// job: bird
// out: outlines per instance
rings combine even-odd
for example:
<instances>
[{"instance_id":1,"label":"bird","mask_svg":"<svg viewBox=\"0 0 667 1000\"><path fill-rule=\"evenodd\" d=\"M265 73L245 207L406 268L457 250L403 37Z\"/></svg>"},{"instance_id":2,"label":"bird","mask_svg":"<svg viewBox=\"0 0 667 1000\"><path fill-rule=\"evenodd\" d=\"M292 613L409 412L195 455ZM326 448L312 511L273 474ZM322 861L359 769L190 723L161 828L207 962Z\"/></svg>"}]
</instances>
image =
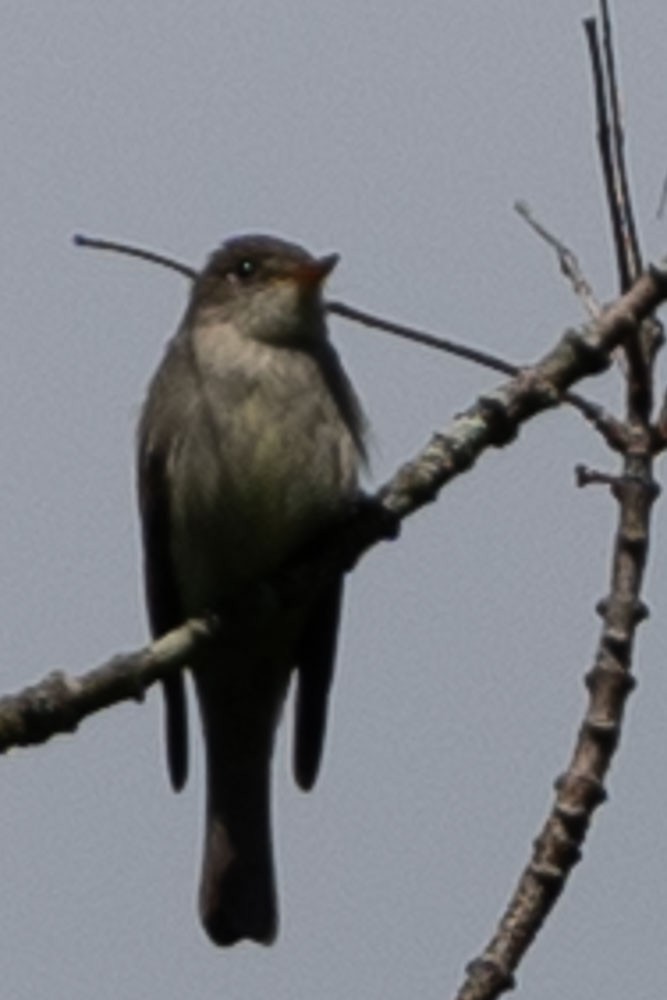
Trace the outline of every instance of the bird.
<instances>
[{"instance_id":1,"label":"bird","mask_svg":"<svg viewBox=\"0 0 667 1000\"><path fill-rule=\"evenodd\" d=\"M214 612L282 568L353 512L361 494L359 480L367 461L367 420L328 333L322 287L339 259L337 254L316 257L298 245L273 236L251 234L233 237L216 249L195 277L184 316L149 385L137 432L137 476L147 610L152 633L156 638L193 616ZM271 767L275 736L290 683L295 678L293 769L297 786L310 791L320 768L343 595L342 571L308 599L273 612L261 630L249 628L227 640L214 640L190 671L199 707L206 757L206 812L198 907L203 927L215 945L229 946L245 939L271 945L278 931L278 909L271 825ZM187 682L182 671L163 681L168 769L174 790L182 790L188 774Z\"/></svg>"}]
</instances>

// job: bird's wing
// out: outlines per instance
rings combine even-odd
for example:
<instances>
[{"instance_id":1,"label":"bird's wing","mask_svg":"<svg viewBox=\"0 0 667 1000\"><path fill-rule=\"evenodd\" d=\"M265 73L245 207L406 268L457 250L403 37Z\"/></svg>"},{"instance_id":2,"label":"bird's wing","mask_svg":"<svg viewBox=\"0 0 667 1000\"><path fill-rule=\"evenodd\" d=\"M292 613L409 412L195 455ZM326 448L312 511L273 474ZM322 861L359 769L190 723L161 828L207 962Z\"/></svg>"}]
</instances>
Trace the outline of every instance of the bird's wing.
<instances>
[{"instance_id":1,"label":"bird's wing","mask_svg":"<svg viewBox=\"0 0 667 1000\"><path fill-rule=\"evenodd\" d=\"M166 480L164 453L149 444L142 435L139 446L139 495L144 553L144 571L146 598L151 629L154 636L160 636L182 623L183 619L169 553L169 492ZM168 769L172 786L177 792L183 788L187 779L188 756L187 704L184 677L180 671L163 681Z\"/></svg>"},{"instance_id":2,"label":"bird's wing","mask_svg":"<svg viewBox=\"0 0 667 1000\"><path fill-rule=\"evenodd\" d=\"M293 768L296 781L303 790L311 790L317 777L325 738L328 698L333 675L336 651L338 628L343 596L343 577L339 576L327 585L311 610L297 650L297 680Z\"/></svg>"}]
</instances>

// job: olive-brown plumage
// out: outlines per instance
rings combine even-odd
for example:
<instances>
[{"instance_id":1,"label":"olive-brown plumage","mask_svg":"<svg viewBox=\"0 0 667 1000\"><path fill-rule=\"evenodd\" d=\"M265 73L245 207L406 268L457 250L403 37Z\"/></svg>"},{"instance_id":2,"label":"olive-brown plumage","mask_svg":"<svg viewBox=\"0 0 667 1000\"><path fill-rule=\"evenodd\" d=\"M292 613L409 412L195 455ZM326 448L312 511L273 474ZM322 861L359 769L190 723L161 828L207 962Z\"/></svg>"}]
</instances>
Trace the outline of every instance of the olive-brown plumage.
<instances>
[{"instance_id":1,"label":"olive-brown plumage","mask_svg":"<svg viewBox=\"0 0 667 1000\"><path fill-rule=\"evenodd\" d=\"M267 236L243 236L227 242L213 254L195 282L185 316L150 385L138 430L138 481L144 548L146 592L152 631L158 636L187 618L219 607L246 587L272 573L348 511L358 495L358 471L364 457L364 423L360 408L328 337L320 287L338 258L315 258L298 246ZM214 645L194 673L207 757L207 811L199 907L205 928L216 944L229 945L245 937L269 944L278 929L270 818L270 766L276 729L292 670L297 671L294 755L295 778L304 790L313 786L320 763L342 595L342 578L334 580L305 607L294 607L275 615L263 631ZM182 788L187 776L187 719L183 676L164 682L168 760L173 787Z\"/></svg>"}]
</instances>

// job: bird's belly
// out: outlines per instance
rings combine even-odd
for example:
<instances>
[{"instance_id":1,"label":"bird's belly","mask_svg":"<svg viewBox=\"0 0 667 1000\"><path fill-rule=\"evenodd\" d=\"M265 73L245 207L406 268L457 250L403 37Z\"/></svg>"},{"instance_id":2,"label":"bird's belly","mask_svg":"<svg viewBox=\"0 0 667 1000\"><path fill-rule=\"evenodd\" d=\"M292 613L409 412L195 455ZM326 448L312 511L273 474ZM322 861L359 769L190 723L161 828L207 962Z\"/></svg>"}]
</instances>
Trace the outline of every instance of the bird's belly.
<instances>
[{"instance_id":1,"label":"bird's belly","mask_svg":"<svg viewBox=\"0 0 667 1000\"><path fill-rule=\"evenodd\" d=\"M172 481L188 484L184 493L173 497L172 550L182 591L181 597L188 615L212 609L241 588L270 574L301 546L342 515L356 492L356 466L351 439L341 428L310 426L310 433L304 434L303 425L291 428L287 420L250 434L231 428L224 441L224 449L208 448L209 454L201 455L201 441L184 442L178 459L187 466ZM236 436L245 446L235 451L231 445Z\"/></svg>"}]
</instances>

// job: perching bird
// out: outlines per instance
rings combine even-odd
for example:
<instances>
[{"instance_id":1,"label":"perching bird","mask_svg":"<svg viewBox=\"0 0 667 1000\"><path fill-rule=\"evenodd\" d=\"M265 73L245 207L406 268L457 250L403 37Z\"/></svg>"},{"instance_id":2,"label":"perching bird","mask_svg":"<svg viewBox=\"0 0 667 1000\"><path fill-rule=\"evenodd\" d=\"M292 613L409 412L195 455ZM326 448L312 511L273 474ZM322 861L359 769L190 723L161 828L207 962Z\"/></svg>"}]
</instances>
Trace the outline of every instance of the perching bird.
<instances>
[{"instance_id":1,"label":"perching bird","mask_svg":"<svg viewBox=\"0 0 667 1000\"><path fill-rule=\"evenodd\" d=\"M192 616L224 608L225 601L272 573L350 510L358 497L358 472L364 460L364 417L327 333L321 285L337 263L337 255L315 258L298 246L273 237L252 235L233 238L213 253L194 283L185 315L150 385L138 430L138 484L143 536L147 601L152 631L157 637ZM277 907L270 827L270 766L275 735L292 670L297 674L294 749L294 777L303 790L312 788L320 765L343 587L342 575L308 604L275 614L266 629L214 644L193 672L207 753L207 812L199 903L204 928L216 943L227 946L247 937L268 945L277 932ZM183 675L177 675L164 682L168 760L172 784L178 791L187 778L187 717Z\"/></svg>"}]
</instances>

